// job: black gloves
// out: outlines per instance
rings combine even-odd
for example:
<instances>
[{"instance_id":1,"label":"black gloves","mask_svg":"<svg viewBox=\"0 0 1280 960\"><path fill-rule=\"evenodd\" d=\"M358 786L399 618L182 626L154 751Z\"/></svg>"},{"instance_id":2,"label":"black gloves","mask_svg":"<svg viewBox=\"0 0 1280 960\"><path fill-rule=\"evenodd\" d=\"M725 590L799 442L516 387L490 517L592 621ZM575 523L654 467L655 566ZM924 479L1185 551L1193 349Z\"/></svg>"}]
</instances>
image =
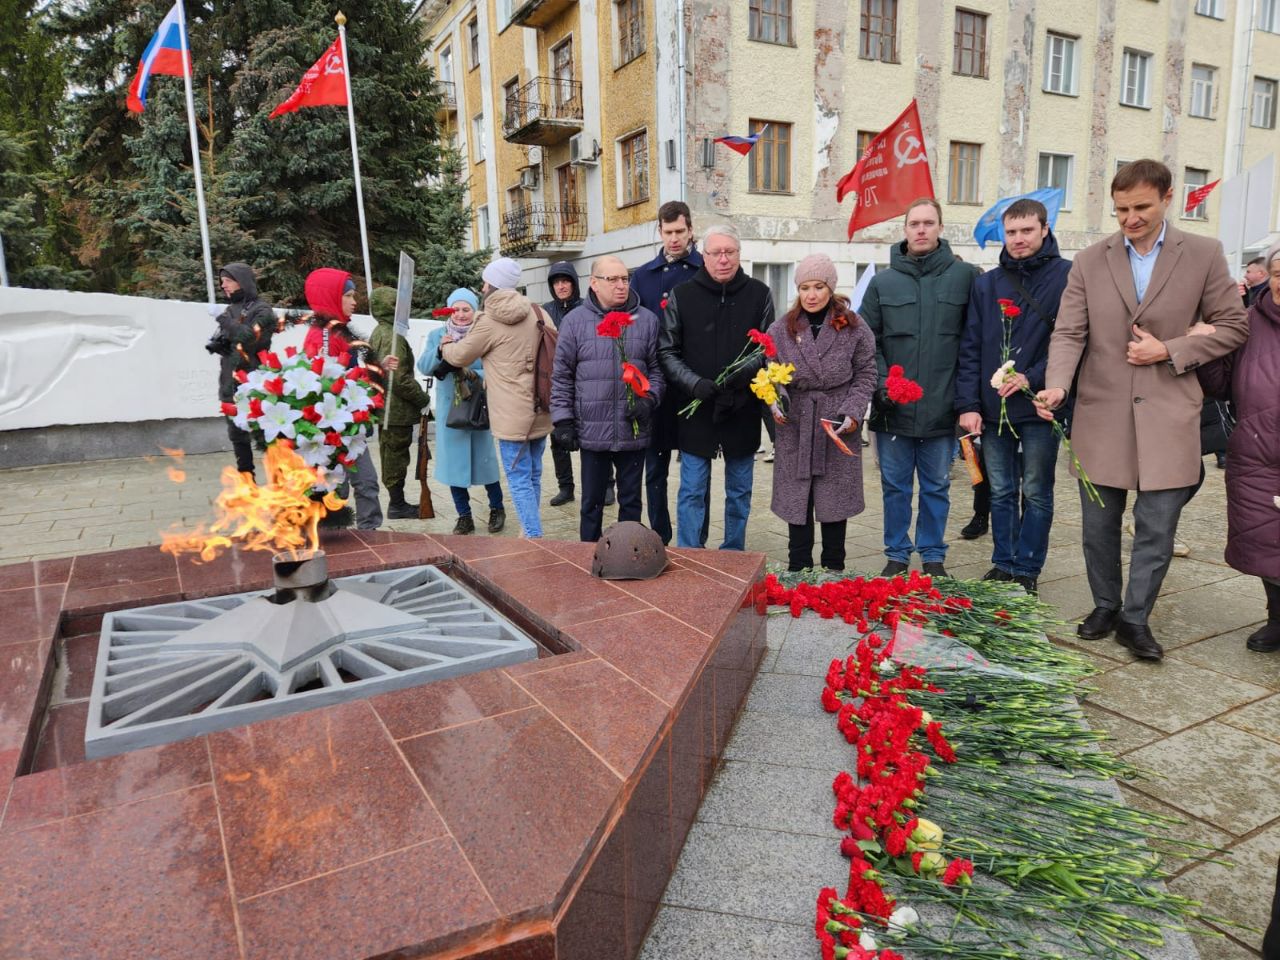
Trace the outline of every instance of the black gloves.
<instances>
[{"instance_id":1,"label":"black gloves","mask_svg":"<svg viewBox=\"0 0 1280 960\"><path fill-rule=\"evenodd\" d=\"M895 406L890 399L887 388L882 386L876 389L873 395L872 402L873 407L879 412L884 413L889 411Z\"/></svg>"},{"instance_id":2,"label":"black gloves","mask_svg":"<svg viewBox=\"0 0 1280 960\"><path fill-rule=\"evenodd\" d=\"M443 379L451 375L458 373L460 369L441 358L431 372L431 376L436 379Z\"/></svg>"},{"instance_id":3,"label":"black gloves","mask_svg":"<svg viewBox=\"0 0 1280 960\"><path fill-rule=\"evenodd\" d=\"M655 401L651 398L637 398L632 415L636 423L642 430L646 430L651 423L655 406Z\"/></svg>"},{"instance_id":4,"label":"black gloves","mask_svg":"<svg viewBox=\"0 0 1280 960\"><path fill-rule=\"evenodd\" d=\"M694 386L693 391L693 395L697 400L705 402L710 400L719 393L719 388L714 381L706 378L701 378Z\"/></svg>"},{"instance_id":5,"label":"black gloves","mask_svg":"<svg viewBox=\"0 0 1280 960\"><path fill-rule=\"evenodd\" d=\"M734 418L739 406L740 393L720 392L715 398L712 417L714 426L720 426Z\"/></svg>"},{"instance_id":6,"label":"black gloves","mask_svg":"<svg viewBox=\"0 0 1280 960\"><path fill-rule=\"evenodd\" d=\"M579 450L579 444L576 426L573 420L565 420L554 425L551 437L552 447L567 452Z\"/></svg>"}]
</instances>

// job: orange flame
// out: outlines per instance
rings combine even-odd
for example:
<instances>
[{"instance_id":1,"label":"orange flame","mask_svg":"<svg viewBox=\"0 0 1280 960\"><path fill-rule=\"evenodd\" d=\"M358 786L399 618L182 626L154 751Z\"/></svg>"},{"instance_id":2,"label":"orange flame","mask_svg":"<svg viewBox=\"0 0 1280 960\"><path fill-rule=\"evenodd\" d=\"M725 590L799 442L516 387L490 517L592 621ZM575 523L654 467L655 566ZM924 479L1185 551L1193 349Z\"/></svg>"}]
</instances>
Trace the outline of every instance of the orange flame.
<instances>
[{"instance_id":1,"label":"orange flame","mask_svg":"<svg viewBox=\"0 0 1280 960\"><path fill-rule=\"evenodd\" d=\"M246 549L288 553L290 557L296 557L299 550L319 550L318 522L326 513L341 508L345 502L334 493L328 493L318 502L308 494L320 481L320 472L308 466L291 446L278 442L269 446L264 457L269 486L258 486L251 475L238 473L232 465L224 468L221 479L223 489L214 503L218 516L211 526L201 524L191 532L171 532L163 534L162 551L178 556L184 553L198 553L200 561L211 561L235 543Z\"/></svg>"}]
</instances>

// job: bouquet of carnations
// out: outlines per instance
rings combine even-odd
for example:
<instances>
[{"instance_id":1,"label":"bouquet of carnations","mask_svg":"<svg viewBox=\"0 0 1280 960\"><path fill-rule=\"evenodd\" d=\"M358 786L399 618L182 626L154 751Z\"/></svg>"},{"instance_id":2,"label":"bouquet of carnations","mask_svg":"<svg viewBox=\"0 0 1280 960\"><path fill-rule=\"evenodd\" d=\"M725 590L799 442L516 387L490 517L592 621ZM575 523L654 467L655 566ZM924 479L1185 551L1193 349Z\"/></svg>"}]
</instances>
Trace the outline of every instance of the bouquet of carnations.
<instances>
[{"instance_id":1,"label":"bouquet of carnations","mask_svg":"<svg viewBox=\"0 0 1280 960\"><path fill-rule=\"evenodd\" d=\"M221 412L232 419L236 426L252 431L267 443L286 443L294 448L307 465L317 469L321 482L316 491L331 491L346 480L347 473L355 468L355 462L365 451L384 402L381 391L373 387L364 368L347 369L348 356L335 358L309 355L289 348L283 360L274 352L259 352L260 367L252 372L236 371L238 385L232 402L221 403Z\"/></svg>"},{"instance_id":2,"label":"bouquet of carnations","mask_svg":"<svg viewBox=\"0 0 1280 960\"><path fill-rule=\"evenodd\" d=\"M777 356L777 348L770 336L760 330L752 329L748 331L748 341L735 359L727 365L713 381L721 388L730 377L762 356L769 360ZM703 401L695 399L677 412L679 416L691 417Z\"/></svg>"},{"instance_id":3,"label":"bouquet of carnations","mask_svg":"<svg viewBox=\"0 0 1280 960\"><path fill-rule=\"evenodd\" d=\"M618 354L621 372L621 379L628 389L627 396L627 406L634 437L638 437L640 432L639 421L635 413L637 398L648 399L650 384L647 378L639 368L628 360L625 347L625 330L634 323L635 317L627 311L608 311L597 325L597 335L613 340Z\"/></svg>"}]
</instances>

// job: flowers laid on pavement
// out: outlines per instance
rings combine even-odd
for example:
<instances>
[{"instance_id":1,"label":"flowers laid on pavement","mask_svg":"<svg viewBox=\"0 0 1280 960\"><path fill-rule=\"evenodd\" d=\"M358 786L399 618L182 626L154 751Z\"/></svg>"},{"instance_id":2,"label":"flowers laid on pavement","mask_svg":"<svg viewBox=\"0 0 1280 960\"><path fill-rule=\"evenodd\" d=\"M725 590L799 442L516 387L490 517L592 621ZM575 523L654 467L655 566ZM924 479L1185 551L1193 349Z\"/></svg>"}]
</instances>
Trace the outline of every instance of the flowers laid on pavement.
<instances>
[{"instance_id":1,"label":"flowers laid on pavement","mask_svg":"<svg viewBox=\"0 0 1280 960\"><path fill-rule=\"evenodd\" d=\"M726 366L717 376L714 381L718 387L722 387L729 378L744 368L757 361L761 357L771 359L777 355L777 349L771 337L767 334L755 329L750 329L747 336L748 341L737 357ZM679 416L691 417L703 402L696 398L677 412Z\"/></svg>"},{"instance_id":2,"label":"flowers laid on pavement","mask_svg":"<svg viewBox=\"0 0 1280 960\"><path fill-rule=\"evenodd\" d=\"M904 405L916 402L923 397L923 388L917 382L905 377L904 368L900 365L895 364L889 368L885 383L885 387L890 400L895 404Z\"/></svg>"},{"instance_id":3,"label":"flowers laid on pavement","mask_svg":"<svg viewBox=\"0 0 1280 960\"><path fill-rule=\"evenodd\" d=\"M1102 788L1097 778L1138 775L1132 766L1096 748L1105 735L1084 728L1072 698L1090 668L1083 659L1045 640L1046 616L1036 600L1003 583L969 583L965 595L942 592L920 573L888 579L831 579L806 571L766 578L756 607L782 606L794 617L807 610L850 624L856 632L851 655L831 661L819 699L851 750L851 769L835 777L833 825L844 834L840 848L851 864L845 894L827 886L817 895L815 931L824 958L954 957L988 960L1106 956L1140 960L1131 944L1160 944L1164 929L1179 929L1200 914L1198 905L1157 885L1164 875L1147 842L1154 835L1179 855L1208 859L1210 847L1168 839L1170 819L1126 808ZM944 905L955 919L927 924L905 902Z\"/></svg>"},{"instance_id":4,"label":"flowers laid on pavement","mask_svg":"<svg viewBox=\"0 0 1280 960\"><path fill-rule=\"evenodd\" d=\"M384 401L381 392L369 382L364 368L347 369L346 359L307 355L290 348L283 359L274 352L264 351L259 354L260 368L236 373L237 387L232 401L221 403L221 411L239 427L257 432L267 444L289 442L307 466L318 469L319 489L331 491L344 481L366 449Z\"/></svg>"}]
</instances>

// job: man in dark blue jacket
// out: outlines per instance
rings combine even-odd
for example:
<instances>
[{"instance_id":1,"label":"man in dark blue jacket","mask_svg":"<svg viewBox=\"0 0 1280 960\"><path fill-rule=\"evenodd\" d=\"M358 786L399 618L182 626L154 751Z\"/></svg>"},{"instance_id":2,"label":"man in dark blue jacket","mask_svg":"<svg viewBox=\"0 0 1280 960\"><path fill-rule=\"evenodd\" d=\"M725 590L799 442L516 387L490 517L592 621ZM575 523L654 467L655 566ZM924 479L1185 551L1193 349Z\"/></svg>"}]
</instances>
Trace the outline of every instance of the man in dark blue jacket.
<instances>
[{"instance_id":1,"label":"man in dark blue jacket","mask_svg":"<svg viewBox=\"0 0 1280 960\"><path fill-rule=\"evenodd\" d=\"M693 278L704 263L694 243L690 208L682 201L668 201L658 209L658 229L664 246L652 260L635 270L632 277L632 287L642 305L661 318L670 293L677 285ZM669 395L655 412L651 442L647 452L645 468L645 483L650 527L662 537L664 543L670 543L673 533L668 501L668 478L672 452L676 445L678 403ZM704 528L701 539L705 542L707 533Z\"/></svg>"},{"instance_id":2,"label":"man in dark blue jacket","mask_svg":"<svg viewBox=\"0 0 1280 960\"><path fill-rule=\"evenodd\" d=\"M659 319L642 305L629 286L629 275L621 259L607 255L593 261L588 299L565 316L559 327L552 382L551 408L554 443L564 450L581 449L582 483L580 534L582 541L595 542L601 537L605 490L616 471L619 521L641 520L641 486L652 413L664 394L664 379L657 357ZM610 312L621 312L631 317L616 339L597 332L602 321ZM639 374L638 390L624 381L623 355Z\"/></svg>"},{"instance_id":3,"label":"man in dark blue jacket","mask_svg":"<svg viewBox=\"0 0 1280 960\"><path fill-rule=\"evenodd\" d=\"M1071 264L1059 255L1057 243L1047 223L1047 210L1039 201L1024 199L1014 202L1003 214L1005 241L999 267L976 278L969 299L966 324L961 342L955 400L961 429L981 435L991 490L992 567L983 579L1014 581L1033 594L1046 558L1054 503L1054 476L1059 442L1052 423L1039 418L1024 386L1035 392L1044 388L1049 343ZM995 376L1010 363L999 387L993 386Z\"/></svg>"}]
</instances>

